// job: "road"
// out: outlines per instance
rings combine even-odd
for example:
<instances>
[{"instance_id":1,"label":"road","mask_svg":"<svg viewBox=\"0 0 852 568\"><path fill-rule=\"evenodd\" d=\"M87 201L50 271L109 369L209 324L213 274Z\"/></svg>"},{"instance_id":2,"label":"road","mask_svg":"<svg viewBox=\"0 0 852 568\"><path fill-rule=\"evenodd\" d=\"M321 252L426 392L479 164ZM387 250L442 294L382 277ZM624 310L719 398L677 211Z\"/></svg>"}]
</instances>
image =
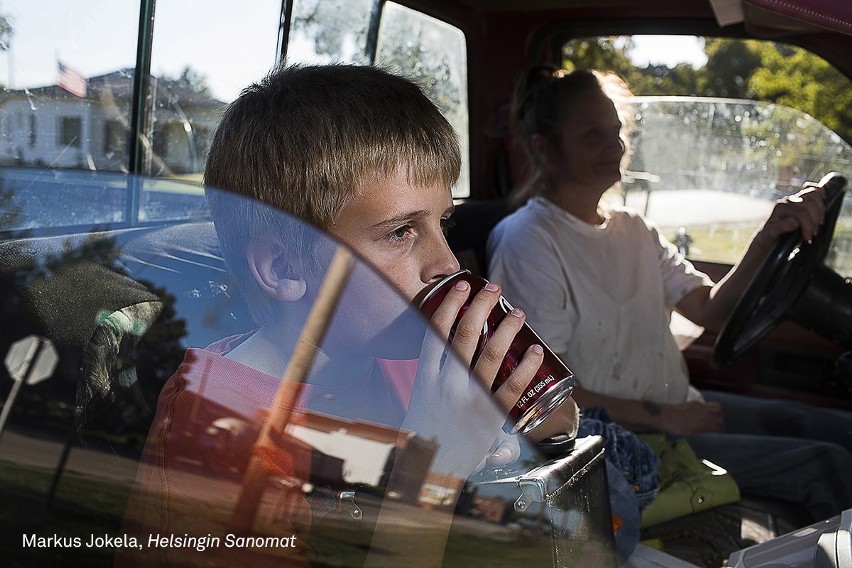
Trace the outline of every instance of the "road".
<instances>
[{"instance_id":1,"label":"road","mask_svg":"<svg viewBox=\"0 0 852 568\"><path fill-rule=\"evenodd\" d=\"M742 194L712 190L660 190L647 193L634 191L628 194L627 205L641 212L645 213L646 201L648 206L646 216L661 227L670 227L698 225L705 225L716 223L758 223L767 218L774 204L774 200Z\"/></svg>"}]
</instances>

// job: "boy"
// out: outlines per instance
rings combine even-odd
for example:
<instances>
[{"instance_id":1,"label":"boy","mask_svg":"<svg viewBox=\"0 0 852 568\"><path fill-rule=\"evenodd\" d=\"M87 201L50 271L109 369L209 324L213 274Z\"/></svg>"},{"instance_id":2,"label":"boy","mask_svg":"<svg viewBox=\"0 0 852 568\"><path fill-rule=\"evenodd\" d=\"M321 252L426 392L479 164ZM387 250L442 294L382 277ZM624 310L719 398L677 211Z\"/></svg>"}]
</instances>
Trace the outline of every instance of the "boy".
<instances>
[{"instance_id":1,"label":"boy","mask_svg":"<svg viewBox=\"0 0 852 568\"><path fill-rule=\"evenodd\" d=\"M518 459L518 445L499 433L502 422L542 362L542 347L532 345L508 380L493 394L502 412L497 412L466 373L468 365L482 385L491 385L510 343L525 321L523 311L515 310L503 320L477 361L471 361L486 317L499 298L500 288L492 283L476 295L458 325L451 344L458 357L443 362L446 338L471 290L466 282L451 290L431 320L441 340L421 342L411 353L411 332L403 320L407 306L390 298L375 298L380 285L364 268L356 267L304 387L280 383L309 312L320 291L323 269L333 261L335 244L271 209L280 208L330 233L370 263L397 288L405 300L415 302L431 285L460 268L442 233L453 209L450 190L460 171L458 143L450 125L413 83L375 68L339 65L281 68L248 89L227 109L208 153L205 179L211 211L226 262L240 283L258 329L223 341L205 350L189 350L183 365L164 388L140 473L141 492L129 509L146 530L183 533L186 527L176 522L179 484L193 488L174 464L178 445L173 441L190 415L198 415L205 408L242 405L239 416L263 412L281 391L291 390L290 429L274 431L275 448L256 447L242 452L266 461L268 470L292 484L284 514L299 544L307 535L318 506L305 504L301 488L311 475L311 447L289 436L292 428L302 426L316 413L394 427L403 437L412 432L422 445L435 444L431 469L447 479L463 480L486 460L496 466ZM387 527L395 522L382 504L373 538L373 548L408 551L426 564L440 562L451 515L440 515L409 544ZM576 434L577 410L572 401L534 431L539 439L561 432ZM419 356L416 381L400 381L391 365L375 364L380 359L409 359ZM386 492L413 498L401 467L387 471ZM286 560L295 564L314 553L296 546ZM253 440L251 426L232 429L232 439ZM192 533L218 530L202 523ZM171 551L160 551L159 561L171 561ZM455 485L449 493L451 503L461 486Z\"/></svg>"}]
</instances>

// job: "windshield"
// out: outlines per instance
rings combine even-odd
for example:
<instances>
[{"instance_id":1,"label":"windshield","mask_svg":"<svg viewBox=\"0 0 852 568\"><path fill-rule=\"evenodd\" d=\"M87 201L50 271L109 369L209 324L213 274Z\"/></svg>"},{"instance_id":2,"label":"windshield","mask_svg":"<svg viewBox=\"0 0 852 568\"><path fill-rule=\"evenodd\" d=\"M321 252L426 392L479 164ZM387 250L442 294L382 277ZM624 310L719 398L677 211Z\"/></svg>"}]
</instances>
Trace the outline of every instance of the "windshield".
<instances>
[{"instance_id":1,"label":"windshield","mask_svg":"<svg viewBox=\"0 0 852 568\"><path fill-rule=\"evenodd\" d=\"M627 205L642 212L662 229L673 243L688 241L686 253L693 258L735 264L756 228L768 215L777 199L795 192L807 181L819 181L827 172L836 171L848 176L852 162L852 147L837 134L806 113L781 105L749 100L663 96L622 98L618 103L624 124L627 147L622 184L609 194L612 203ZM852 196L847 194L826 264L845 276L852 276Z\"/></svg>"},{"instance_id":2,"label":"windshield","mask_svg":"<svg viewBox=\"0 0 852 568\"><path fill-rule=\"evenodd\" d=\"M12 565L47 565L61 561L96 566L139 560L213 566L304 560L317 565L359 566L378 549L392 565L404 565L399 549L416 542L418 554L433 555L451 567L553 559L553 534L559 534L572 554L598 540L587 516L591 503L603 504L605 533L610 531L606 495L575 489L560 518L548 496L519 482L546 462L523 436L505 434L502 414L486 390L475 388L424 409L419 384L450 375L471 381L467 367L450 354L418 313L386 281L332 238L280 212L226 193L207 190L229 210L252 209L272 232L299 251L285 269L304 276L303 301L293 301L272 320L242 278L227 267L215 226L207 219L113 231L91 230L66 236L29 238L26 228L0 244L5 379L0 396L0 493L6 505L0 519L4 533L14 540L3 552ZM515 447L514 462L495 468L479 464L499 439ZM421 368L430 347L444 357L437 377ZM42 184L59 196L76 183L71 174ZM445 544L433 533L442 525L452 526ZM579 522L588 528L579 534L569 528ZM378 527L391 527L378 542Z\"/></svg>"}]
</instances>

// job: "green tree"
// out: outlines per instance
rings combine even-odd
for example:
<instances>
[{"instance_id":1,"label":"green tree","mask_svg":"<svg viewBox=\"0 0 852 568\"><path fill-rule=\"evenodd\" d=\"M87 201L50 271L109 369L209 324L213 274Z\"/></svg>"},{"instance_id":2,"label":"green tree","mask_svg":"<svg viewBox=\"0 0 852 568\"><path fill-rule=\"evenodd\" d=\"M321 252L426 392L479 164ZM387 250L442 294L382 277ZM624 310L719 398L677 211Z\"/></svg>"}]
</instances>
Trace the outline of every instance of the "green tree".
<instances>
[{"instance_id":1,"label":"green tree","mask_svg":"<svg viewBox=\"0 0 852 568\"><path fill-rule=\"evenodd\" d=\"M752 99L753 95L749 89L749 81L754 72L761 64L761 57L757 49L760 42L718 38L706 38L704 51L708 58L707 63L704 67L698 93L704 96L710 96L730 98Z\"/></svg>"},{"instance_id":2,"label":"green tree","mask_svg":"<svg viewBox=\"0 0 852 568\"><path fill-rule=\"evenodd\" d=\"M673 68L663 65L649 65L643 68L636 67L628 54L634 44L629 37L613 36L573 40L563 47L563 67L570 71L577 69L590 69L615 73L625 81L635 95L649 96L696 94L701 79L700 72L688 64L679 64Z\"/></svg>"},{"instance_id":3,"label":"green tree","mask_svg":"<svg viewBox=\"0 0 852 568\"><path fill-rule=\"evenodd\" d=\"M570 72L576 69L589 69L612 72L618 75L632 86L631 79L638 73L628 54L633 45L631 38L610 36L575 40L567 43L563 48L563 67Z\"/></svg>"},{"instance_id":4,"label":"green tree","mask_svg":"<svg viewBox=\"0 0 852 568\"><path fill-rule=\"evenodd\" d=\"M755 42L753 49L760 55L760 66L751 76L748 83L749 90L755 98L789 106L806 112L827 126L847 141L852 143L852 91L849 87L849 79L823 59L803 49L782 45Z\"/></svg>"},{"instance_id":5,"label":"green tree","mask_svg":"<svg viewBox=\"0 0 852 568\"><path fill-rule=\"evenodd\" d=\"M207 82L207 77L201 73L193 69L189 66L185 66L178 77L163 77L168 81L173 82L176 86L194 91L200 94L208 97L212 96L211 91Z\"/></svg>"},{"instance_id":6,"label":"green tree","mask_svg":"<svg viewBox=\"0 0 852 568\"><path fill-rule=\"evenodd\" d=\"M636 95L649 96L688 95L696 94L703 76L701 72L689 64L681 63L672 68L665 65L649 65L642 69L631 79L631 89Z\"/></svg>"}]
</instances>

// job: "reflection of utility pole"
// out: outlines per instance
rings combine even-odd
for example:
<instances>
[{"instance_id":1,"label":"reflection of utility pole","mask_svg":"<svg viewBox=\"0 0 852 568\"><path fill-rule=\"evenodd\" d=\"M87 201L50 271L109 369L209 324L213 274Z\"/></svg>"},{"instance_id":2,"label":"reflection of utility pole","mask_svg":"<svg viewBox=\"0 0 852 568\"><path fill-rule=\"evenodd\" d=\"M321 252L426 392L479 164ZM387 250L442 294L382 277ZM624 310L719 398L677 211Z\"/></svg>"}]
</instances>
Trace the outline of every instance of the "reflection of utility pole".
<instances>
[{"instance_id":1,"label":"reflection of utility pole","mask_svg":"<svg viewBox=\"0 0 852 568\"><path fill-rule=\"evenodd\" d=\"M281 381L272 406L255 444L231 520L231 531L235 533L245 533L251 530L270 473L257 451L273 447L276 443L274 434L284 431L290 420L292 408L298 398L319 346L330 322L351 273L354 261L352 253L340 246L332 261Z\"/></svg>"}]
</instances>

